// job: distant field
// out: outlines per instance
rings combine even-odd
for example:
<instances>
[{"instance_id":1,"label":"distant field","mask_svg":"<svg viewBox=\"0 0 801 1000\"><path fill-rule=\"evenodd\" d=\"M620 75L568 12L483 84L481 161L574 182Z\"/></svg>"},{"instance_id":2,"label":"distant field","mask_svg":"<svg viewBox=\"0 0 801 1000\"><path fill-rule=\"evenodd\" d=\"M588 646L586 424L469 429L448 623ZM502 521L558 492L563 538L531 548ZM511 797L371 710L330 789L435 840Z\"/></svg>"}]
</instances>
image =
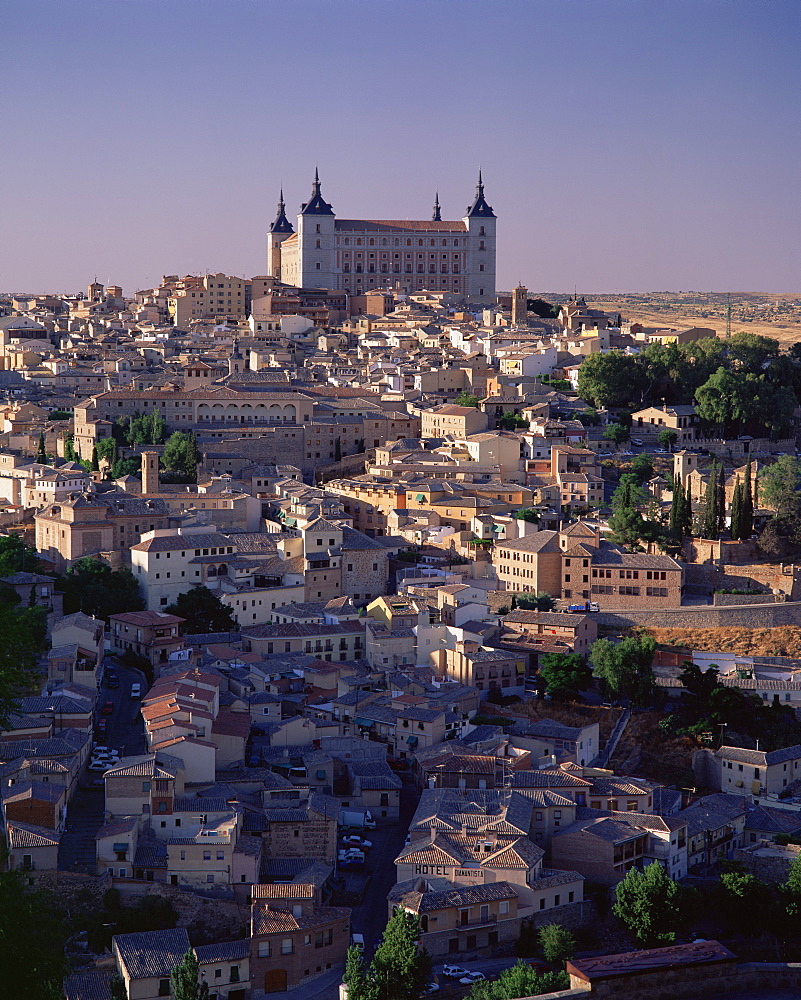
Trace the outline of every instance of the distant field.
<instances>
[{"instance_id":1,"label":"distant field","mask_svg":"<svg viewBox=\"0 0 801 1000\"><path fill-rule=\"evenodd\" d=\"M723 293L680 292L676 293L657 292L650 294L609 294L585 295L588 306L621 313L625 320L638 321L647 326L662 327L703 326L715 329L720 336L725 336L726 330L727 295ZM775 338L788 347L801 339L801 293L771 294L732 292L730 297L731 309L731 329L734 334L741 330ZM542 293L542 297L549 301L565 301L568 297Z\"/></svg>"}]
</instances>

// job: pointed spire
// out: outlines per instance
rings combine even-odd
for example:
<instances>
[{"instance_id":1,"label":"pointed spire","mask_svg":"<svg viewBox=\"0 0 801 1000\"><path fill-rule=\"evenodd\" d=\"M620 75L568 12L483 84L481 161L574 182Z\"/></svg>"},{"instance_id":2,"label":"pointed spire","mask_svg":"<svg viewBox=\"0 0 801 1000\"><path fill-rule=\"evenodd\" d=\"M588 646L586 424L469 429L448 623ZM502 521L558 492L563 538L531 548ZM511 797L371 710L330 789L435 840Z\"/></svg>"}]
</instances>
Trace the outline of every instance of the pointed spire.
<instances>
[{"instance_id":1,"label":"pointed spire","mask_svg":"<svg viewBox=\"0 0 801 1000\"><path fill-rule=\"evenodd\" d=\"M285 233L292 234L294 230L285 213L285 205L282 186L281 185L276 217L269 229L269 233Z\"/></svg>"},{"instance_id":2,"label":"pointed spire","mask_svg":"<svg viewBox=\"0 0 801 1000\"><path fill-rule=\"evenodd\" d=\"M321 188L318 168L315 168L315 175L312 190L312 195L310 200L302 205L301 210L301 214L306 215L334 215L331 205L324 200L321 194Z\"/></svg>"},{"instance_id":3,"label":"pointed spire","mask_svg":"<svg viewBox=\"0 0 801 1000\"><path fill-rule=\"evenodd\" d=\"M432 220L437 222L441 221L441 216L440 205L437 190L435 197L435 201L433 211Z\"/></svg>"},{"instance_id":4,"label":"pointed spire","mask_svg":"<svg viewBox=\"0 0 801 1000\"><path fill-rule=\"evenodd\" d=\"M478 181L475 198L471 206L468 206L467 213L468 217L477 217L494 218L495 216L491 206L488 205L485 199L482 172L479 167Z\"/></svg>"}]
</instances>

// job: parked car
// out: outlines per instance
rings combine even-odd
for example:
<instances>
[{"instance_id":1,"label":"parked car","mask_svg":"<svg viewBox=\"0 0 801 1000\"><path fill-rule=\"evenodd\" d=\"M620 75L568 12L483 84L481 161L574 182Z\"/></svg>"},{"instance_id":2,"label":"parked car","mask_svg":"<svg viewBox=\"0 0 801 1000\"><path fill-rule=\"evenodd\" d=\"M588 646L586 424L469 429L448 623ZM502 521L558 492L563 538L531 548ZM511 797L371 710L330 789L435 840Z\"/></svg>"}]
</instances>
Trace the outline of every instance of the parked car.
<instances>
[{"instance_id":1,"label":"parked car","mask_svg":"<svg viewBox=\"0 0 801 1000\"><path fill-rule=\"evenodd\" d=\"M539 959L530 959L526 960L526 964L530 966L535 972L542 974L549 973L554 971L551 966L547 963Z\"/></svg>"},{"instance_id":2,"label":"parked car","mask_svg":"<svg viewBox=\"0 0 801 1000\"><path fill-rule=\"evenodd\" d=\"M351 945L356 948L363 953L365 948L364 936L360 933L353 932L351 935Z\"/></svg>"},{"instance_id":3,"label":"parked car","mask_svg":"<svg viewBox=\"0 0 801 1000\"><path fill-rule=\"evenodd\" d=\"M141 683L133 683L131 687L130 694L131 699L137 699L141 698Z\"/></svg>"},{"instance_id":4,"label":"parked car","mask_svg":"<svg viewBox=\"0 0 801 1000\"><path fill-rule=\"evenodd\" d=\"M95 733L103 738L105 738L107 731L107 719L104 717L98 720L95 726Z\"/></svg>"},{"instance_id":5,"label":"parked car","mask_svg":"<svg viewBox=\"0 0 801 1000\"><path fill-rule=\"evenodd\" d=\"M352 834L342 837L342 843L359 848L363 850L368 850L373 846L371 841L368 840L357 835Z\"/></svg>"},{"instance_id":6,"label":"parked car","mask_svg":"<svg viewBox=\"0 0 801 1000\"><path fill-rule=\"evenodd\" d=\"M356 861L363 864L366 859L366 856L363 851L355 848L351 848L346 851L342 851L338 852L338 859L346 861Z\"/></svg>"},{"instance_id":7,"label":"parked car","mask_svg":"<svg viewBox=\"0 0 801 1000\"><path fill-rule=\"evenodd\" d=\"M113 701L109 700L103 704L101 710L101 714L107 716L113 715L115 709L115 705Z\"/></svg>"},{"instance_id":8,"label":"parked car","mask_svg":"<svg viewBox=\"0 0 801 1000\"><path fill-rule=\"evenodd\" d=\"M88 765L88 770L94 772L104 772L110 769L113 765L111 762L103 760L99 760L93 761Z\"/></svg>"},{"instance_id":9,"label":"parked car","mask_svg":"<svg viewBox=\"0 0 801 1000\"><path fill-rule=\"evenodd\" d=\"M443 973L446 977L459 979L468 974L464 968L452 965L445 965L443 968Z\"/></svg>"},{"instance_id":10,"label":"parked car","mask_svg":"<svg viewBox=\"0 0 801 1000\"><path fill-rule=\"evenodd\" d=\"M106 686L110 689L117 689L120 687L120 683L119 678L117 674L113 672L107 672L105 675Z\"/></svg>"},{"instance_id":11,"label":"parked car","mask_svg":"<svg viewBox=\"0 0 801 1000\"><path fill-rule=\"evenodd\" d=\"M91 757L91 763L102 762L108 762L116 765L120 761L120 757L118 753L114 751L107 751L100 753L93 753Z\"/></svg>"},{"instance_id":12,"label":"parked car","mask_svg":"<svg viewBox=\"0 0 801 1000\"><path fill-rule=\"evenodd\" d=\"M471 985L477 982L484 981L486 977L482 972L476 971L467 972L467 973L459 979L459 983L465 985Z\"/></svg>"},{"instance_id":13,"label":"parked car","mask_svg":"<svg viewBox=\"0 0 801 1000\"><path fill-rule=\"evenodd\" d=\"M642 439L633 437L631 439L630 437L631 444L636 445L634 446L642 447L644 443Z\"/></svg>"},{"instance_id":14,"label":"parked car","mask_svg":"<svg viewBox=\"0 0 801 1000\"><path fill-rule=\"evenodd\" d=\"M431 982L424 988L422 992L423 996L428 996L434 994L440 990L440 986L438 982Z\"/></svg>"}]
</instances>

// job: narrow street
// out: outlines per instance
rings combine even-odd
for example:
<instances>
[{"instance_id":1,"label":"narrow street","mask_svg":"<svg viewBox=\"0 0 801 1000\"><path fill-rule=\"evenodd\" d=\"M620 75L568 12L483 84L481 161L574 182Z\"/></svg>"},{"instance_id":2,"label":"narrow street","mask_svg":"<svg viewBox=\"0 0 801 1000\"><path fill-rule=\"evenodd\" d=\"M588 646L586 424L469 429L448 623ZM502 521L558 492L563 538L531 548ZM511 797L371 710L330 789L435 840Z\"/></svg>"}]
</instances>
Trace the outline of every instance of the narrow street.
<instances>
[{"instance_id":1,"label":"narrow street","mask_svg":"<svg viewBox=\"0 0 801 1000\"><path fill-rule=\"evenodd\" d=\"M79 786L68 809L67 826L59 844L58 866L60 870L95 872L95 835L104 823L104 791L102 773L86 770L79 780ZM105 683L101 686L98 698L97 713L106 701L114 702L114 713L108 717L108 735L103 743L119 752L121 757L142 754L146 749L143 722L140 713L140 701L130 697L132 683L140 683L144 692L148 685L140 672L122 667L114 660L106 657L106 668L113 667L121 681L118 689L109 689Z\"/></svg>"}]
</instances>

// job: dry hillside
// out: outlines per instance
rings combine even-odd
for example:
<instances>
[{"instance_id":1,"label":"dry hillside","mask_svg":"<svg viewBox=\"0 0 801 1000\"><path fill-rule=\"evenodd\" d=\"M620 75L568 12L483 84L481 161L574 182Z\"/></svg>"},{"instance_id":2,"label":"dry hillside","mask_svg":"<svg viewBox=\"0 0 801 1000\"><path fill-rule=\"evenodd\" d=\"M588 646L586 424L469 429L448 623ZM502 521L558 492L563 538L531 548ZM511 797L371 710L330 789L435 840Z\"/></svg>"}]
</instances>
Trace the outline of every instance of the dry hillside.
<instances>
[{"instance_id":1,"label":"dry hillside","mask_svg":"<svg viewBox=\"0 0 801 1000\"><path fill-rule=\"evenodd\" d=\"M651 635L658 644L689 649L730 652L745 655L801 657L801 626L782 626L773 628L753 629L738 627L698 629L674 628L649 628L638 630Z\"/></svg>"}]
</instances>

